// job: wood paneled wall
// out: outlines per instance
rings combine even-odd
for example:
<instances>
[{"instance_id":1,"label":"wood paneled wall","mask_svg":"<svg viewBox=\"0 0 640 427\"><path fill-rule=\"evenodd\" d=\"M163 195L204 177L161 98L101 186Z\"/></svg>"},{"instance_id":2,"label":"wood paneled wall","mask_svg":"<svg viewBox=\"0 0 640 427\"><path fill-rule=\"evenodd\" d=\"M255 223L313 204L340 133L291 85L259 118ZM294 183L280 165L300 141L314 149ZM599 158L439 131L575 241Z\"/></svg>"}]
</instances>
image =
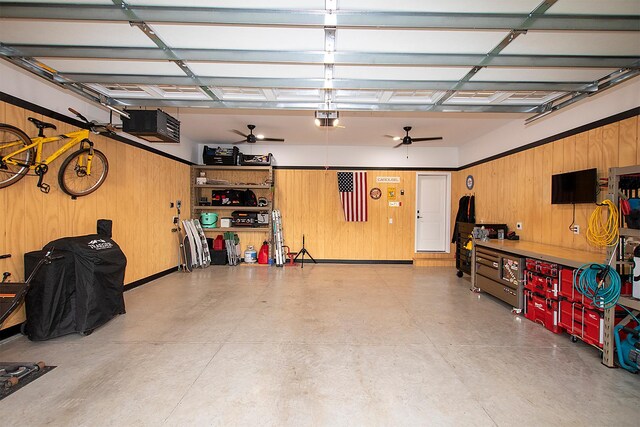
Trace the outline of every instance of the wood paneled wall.
<instances>
[{"instance_id":1,"label":"wood paneled wall","mask_svg":"<svg viewBox=\"0 0 640 427\"><path fill-rule=\"evenodd\" d=\"M589 217L596 206L588 204L576 204L576 222L580 227L580 234L576 235L568 229L572 221L573 205L551 205L551 175L596 167L600 178L608 177L608 168L640 164L640 121L636 116L514 154L459 171L457 185L452 192L452 202L454 206L461 195L467 192L465 185L465 177L471 173L475 178L476 216L477 221L507 223L510 229L515 230L517 222L523 222L523 230L516 230L523 240L587 250L601 251L590 246L585 238ZM600 201L607 197L604 189L599 197Z\"/></svg>"},{"instance_id":2,"label":"wood paneled wall","mask_svg":"<svg viewBox=\"0 0 640 427\"><path fill-rule=\"evenodd\" d=\"M367 174L367 188L379 187L382 191L382 196L379 200L368 199L369 216L367 222L345 222L338 193L337 172L333 170L276 169L275 174L275 207L281 210L283 221L283 229L285 244L290 246L293 252L301 248L304 233L306 247L315 258L322 259L351 260L410 260L414 258L415 234L416 171L369 170ZM397 192L397 200L403 203L401 207L388 207L387 191L388 187L395 187ZM388 184L376 183L376 176L393 176L400 177L401 182L397 184ZM425 254L418 257L441 259L451 259L453 254ZM457 185L454 176L452 172L452 186ZM404 190L404 195L400 195L400 190ZM394 220L390 225L389 219Z\"/></svg>"},{"instance_id":3,"label":"wood paneled wall","mask_svg":"<svg viewBox=\"0 0 640 427\"><path fill-rule=\"evenodd\" d=\"M12 186L0 190L0 205L2 209L0 224L0 253L10 253L13 258L0 260L0 271L11 271L15 282L23 278L23 253L41 249L47 242L63 237L96 233L96 220L102 218L111 219L113 223L113 238L121 247L128 259L125 283L130 283L178 265L177 235L171 232L173 216L177 211L169 206L172 201L183 200L183 218L188 216L190 201L190 166L173 160L99 135L91 137L97 149L105 153L109 162L109 174L104 184L95 192L87 196L73 200L59 189L57 179L58 169L66 155L53 162L44 181L52 186L50 193L45 195L36 187L37 177L28 175ZM35 127L26 118L33 117L56 124L57 131L47 130L47 135L69 132L77 129L65 123L48 118L9 104L0 102L0 122L17 126L31 136L37 134ZM45 144L45 156L59 147L60 143ZM6 320L5 328L23 319L18 317Z\"/></svg>"}]
</instances>

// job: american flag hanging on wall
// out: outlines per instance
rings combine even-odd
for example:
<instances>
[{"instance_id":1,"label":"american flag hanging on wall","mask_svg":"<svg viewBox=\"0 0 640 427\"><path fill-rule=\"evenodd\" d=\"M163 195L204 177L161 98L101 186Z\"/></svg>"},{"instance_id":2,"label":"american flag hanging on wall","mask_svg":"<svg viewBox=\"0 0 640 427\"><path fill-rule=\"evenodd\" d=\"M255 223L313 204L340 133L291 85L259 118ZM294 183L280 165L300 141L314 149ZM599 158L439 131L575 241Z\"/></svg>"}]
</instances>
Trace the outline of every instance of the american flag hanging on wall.
<instances>
[{"instance_id":1,"label":"american flag hanging on wall","mask_svg":"<svg viewBox=\"0 0 640 427\"><path fill-rule=\"evenodd\" d=\"M345 219L348 222L366 222L368 218L367 193L367 172L337 172L338 184L338 188Z\"/></svg>"}]
</instances>

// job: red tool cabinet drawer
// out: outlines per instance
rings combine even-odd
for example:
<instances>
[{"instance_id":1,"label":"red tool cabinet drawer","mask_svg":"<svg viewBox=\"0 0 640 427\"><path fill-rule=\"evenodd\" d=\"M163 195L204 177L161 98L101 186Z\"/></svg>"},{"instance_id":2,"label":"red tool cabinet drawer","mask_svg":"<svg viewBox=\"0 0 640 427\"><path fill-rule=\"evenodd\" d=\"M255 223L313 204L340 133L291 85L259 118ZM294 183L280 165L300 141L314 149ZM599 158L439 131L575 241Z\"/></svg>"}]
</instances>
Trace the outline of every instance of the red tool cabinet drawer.
<instances>
[{"instance_id":1,"label":"red tool cabinet drawer","mask_svg":"<svg viewBox=\"0 0 640 427\"><path fill-rule=\"evenodd\" d=\"M584 306L575 302L567 301L564 300L560 302L560 318L559 325L563 328L570 334L575 336L590 344L603 348L604 330L604 320L602 315L599 311L587 308Z\"/></svg>"},{"instance_id":2,"label":"red tool cabinet drawer","mask_svg":"<svg viewBox=\"0 0 640 427\"><path fill-rule=\"evenodd\" d=\"M560 270L560 279L558 291L558 294L572 302L575 302L593 310L600 310L598 307L594 306L593 301L589 298L581 294L574 286L573 279L575 269L564 268Z\"/></svg>"},{"instance_id":3,"label":"red tool cabinet drawer","mask_svg":"<svg viewBox=\"0 0 640 427\"><path fill-rule=\"evenodd\" d=\"M526 289L524 294L525 304L525 317L534 322L542 324L547 329L555 333L561 333L562 329L559 324L558 301L540 296Z\"/></svg>"},{"instance_id":4,"label":"red tool cabinet drawer","mask_svg":"<svg viewBox=\"0 0 640 427\"><path fill-rule=\"evenodd\" d=\"M545 296L547 298L557 299L558 293L558 279L537 274L530 271L525 271L525 283L524 288Z\"/></svg>"}]
</instances>

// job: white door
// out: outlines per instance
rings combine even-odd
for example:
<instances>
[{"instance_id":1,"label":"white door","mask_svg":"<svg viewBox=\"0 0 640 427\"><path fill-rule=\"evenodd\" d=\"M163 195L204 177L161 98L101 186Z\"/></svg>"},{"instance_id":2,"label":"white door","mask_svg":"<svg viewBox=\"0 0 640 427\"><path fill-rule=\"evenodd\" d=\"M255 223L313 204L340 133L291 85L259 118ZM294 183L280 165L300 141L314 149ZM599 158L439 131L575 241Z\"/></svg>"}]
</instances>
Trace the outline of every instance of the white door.
<instances>
[{"instance_id":1,"label":"white door","mask_svg":"<svg viewBox=\"0 0 640 427\"><path fill-rule=\"evenodd\" d=\"M417 178L416 231L416 251L433 252L450 252L450 247L449 241L450 193L449 174L426 174L418 173Z\"/></svg>"}]
</instances>

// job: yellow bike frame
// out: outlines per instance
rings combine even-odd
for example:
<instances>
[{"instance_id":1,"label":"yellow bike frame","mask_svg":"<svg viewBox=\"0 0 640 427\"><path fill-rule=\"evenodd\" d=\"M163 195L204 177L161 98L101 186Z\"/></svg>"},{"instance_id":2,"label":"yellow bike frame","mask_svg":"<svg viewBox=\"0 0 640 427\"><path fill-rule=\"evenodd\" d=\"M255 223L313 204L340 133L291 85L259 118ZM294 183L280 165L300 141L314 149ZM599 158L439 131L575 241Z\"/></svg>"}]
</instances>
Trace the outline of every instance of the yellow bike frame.
<instances>
[{"instance_id":1,"label":"yellow bike frame","mask_svg":"<svg viewBox=\"0 0 640 427\"><path fill-rule=\"evenodd\" d=\"M35 161L28 168L33 169L40 165L47 165L51 163L75 145L79 144L88 139L90 134L89 130L85 129L51 137L36 137L30 138L32 143L26 146L22 146L22 141L10 142L6 144L0 144L0 148L9 148L15 146L21 146L19 149L3 157L2 160L7 164L22 167L26 165L13 159L13 157L28 150L36 148ZM60 140L69 139L71 140L65 144L45 159L42 159L42 149L44 144L60 141ZM91 155L87 155L86 173L90 175L91 163ZM81 163L79 166L83 166Z\"/></svg>"}]
</instances>

